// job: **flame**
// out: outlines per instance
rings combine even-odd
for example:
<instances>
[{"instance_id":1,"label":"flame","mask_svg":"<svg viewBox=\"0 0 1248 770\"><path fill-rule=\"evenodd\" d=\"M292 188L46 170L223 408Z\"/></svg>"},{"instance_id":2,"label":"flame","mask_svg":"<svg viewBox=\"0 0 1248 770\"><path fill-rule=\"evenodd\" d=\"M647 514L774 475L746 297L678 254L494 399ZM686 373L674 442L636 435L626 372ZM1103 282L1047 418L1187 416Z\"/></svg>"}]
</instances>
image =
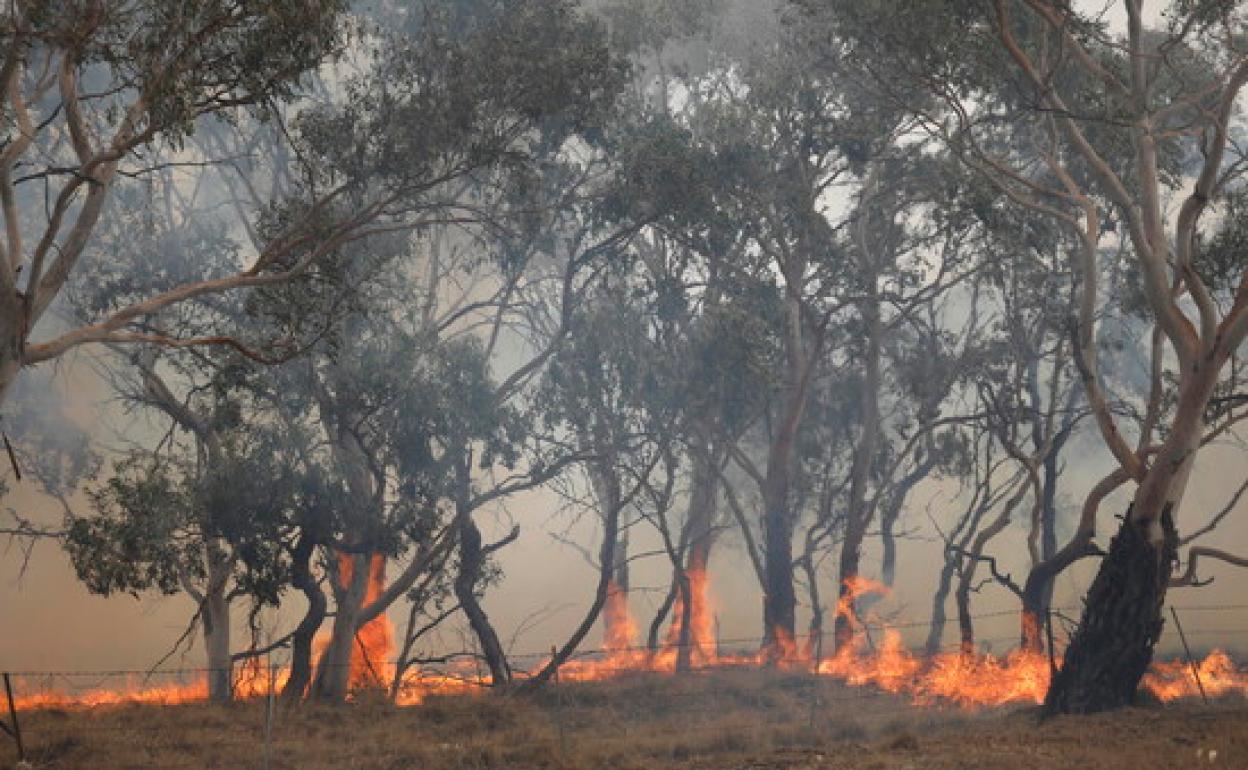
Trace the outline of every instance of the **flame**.
<instances>
[{"instance_id":1,"label":"flame","mask_svg":"<svg viewBox=\"0 0 1248 770\"><path fill-rule=\"evenodd\" d=\"M384 612L360 628L356 635L356 643L352 649L350 669L350 685L352 689L377 689L388 685L387 669L393 669L391 662L396 654L393 625ZM362 606L367 606L376 600L385 589L386 558L381 554L372 554L369 564L370 568L367 588ZM343 587L351 585L357 557L341 552L338 556L340 581Z\"/></svg>"},{"instance_id":2,"label":"flame","mask_svg":"<svg viewBox=\"0 0 1248 770\"><path fill-rule=\"evenodd\" d=\"M1215 649L1196 666L1199 673L1199 684L1189 662L1181 661L1157 662L1144 677L1143 685L1159 699L1166 701L1199 695L1202 687L1205 694L1211 698L1238 692L1248 694L1248 672L1239 670L1228 654L1221 650Z\"/></svg>"},{"instance_id":3,"label":"flame","mask_svg":"<svg viewBox=\"0 0 1248 770\"><path fill-rule=\"evenodd\" d=\"M690 647L690 660L695 665L713 665L718 657L714 628L714 619L710 601L708 576L704 566L693 566L686 570L690 597L690 626L688 640ZM665 649L677 657L683 632L684 604L684 594L679 592L672 610L672 621L666 637Z\"/></svg>"},{"instance_id":4,"label":"flame","mask_svg":"<svg viewBox=\"0 0 1248 770\"><path fill-rule=\"evenodd\" d=\"M930 658L910 653L897 630L885 627L878 639L868 633L868 626L883 625L877 617L860 618L853 611L855 600L867 594L887 595L888 587L859 577L847 582L836 609L854 631L852 642L816 664L809 649L801 649L792 635L778 629L773 631L773 649L752 654L729 655L719 652L714 639L709 580L706 571L690 569L692 665L706 669L777 664L791 668L801 667L856 687L872 687L904 697L921 706L945 701L967 708L1043 702L1050 678L1050 661L1043 652L1019 648L1003 657L949 651ZM629 610L627 592L611 584L604 609L604 655L598 659L577 659L560 666L560 677L569 681L601 680L632 671L672 672L676 666L681 608L678 604L663 645L654 651L636 647L637 626ZM207 680L154 687L138 677L126 681L122 687L73 693L37 690L38 681L16 677L19 709L82 708L128 704L171 705L208 699ZM436 672L412 668L405 671L394 697L398 705L417 705L433 694L455 694L480 691L489 677L466 661ZM393 630L384 614L360 631L359 645L352 659L351 683L353 690L387 685L394 677ZM1184 661L1158 661L1144 677L1141 687L1164 702L1201 694L1191 665ZM1211 698L1234 693L1248 694L1248 671L1239 669L1227 653L1215 649L1197 667L1206 694ZM269 670L264 660L256 658L239 665L235 672L234 694L240 698L262 697L281 689L289 675L285 669ZM375 599L384 585L384 557L373 555L366 603ZM346 556L339 566L345 582L350 580L355 559Z\"/></svg>"},{"instance_id":5,"label":"flame","mask_svg":"<svg viewBox=\"0 0 1248 770\"><path fill-rule=\"evenodd\" d=\"M622 590L612 581L609 585L604 610L604 632L603 647L608 657L630 652L633 647L633 641L636 635L636 626L628 606L628 593Z\"/></svg>"}]
</instances>

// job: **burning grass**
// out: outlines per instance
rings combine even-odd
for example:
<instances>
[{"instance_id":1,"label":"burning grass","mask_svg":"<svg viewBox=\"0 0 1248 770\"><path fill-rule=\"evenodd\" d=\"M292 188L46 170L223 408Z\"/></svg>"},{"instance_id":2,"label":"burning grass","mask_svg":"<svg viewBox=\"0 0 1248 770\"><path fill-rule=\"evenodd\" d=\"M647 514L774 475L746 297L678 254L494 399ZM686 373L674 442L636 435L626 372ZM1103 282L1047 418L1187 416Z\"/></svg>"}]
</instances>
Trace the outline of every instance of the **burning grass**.
<instances>
[{"instance_id":1,"label":"burning grass","mask_svg":"<svg viewBox=\"0 0 1248 770\"><path fill-rule=\"evenodd\" d=\"M1044 770L1082 766L1102 768L1197 767L1197 752L1217 751L1216 767L1248 767L1248 701L1232 695L1207 708L1187 700L1090 718L1063 718L1040 723L1032 707L966 709L954 706L914 706L909 698L800 673L751 669L727 669L676 676L642 672L602 681L566 683L533 696L435 695L417 709L397 708L365 694L337 708L308 702L291 709L277 708L270 767L306 770L347 767L372 770L476 768L613 768L872 768L876 770L994 768ZM231 705L113 706L75 710L47 709L23 714L27 744L35 767L116 770L135 768L262 768L265 705L251 700ZM15 766L11 745L0 746L0 769Z\"/></svg>"},{"instance_id":2,"label":"burning grass","mask_svg":"<svg viewBox=\"0 0 1248 770\"><path fill-rule=\"evenodd\" d=\"M728 654L719 650L714 638L709 583L705 572L689 571L692 592L688 634L681 634L680 621L686 616L678 602L666 641L657 651L633 646L637 631L622 592L611 590L608 595L605 648L598 655L569 660L558 669L563 682L602 682L644 674L671 674L679 668L682 637L690 647L686 664L701 672L775 667L792 672L816 672L819 678L863 689L860 695L867 698L876 690L901 697L916 705L954 705L971 708L1042 704L1050 677L1050 661L1044 653L1019 650L1002 657L954 651L927 658L910 653L895 630L886 628L879 644L874 644L849 604L853 598L869 593L886 594L886 587L860 577L842 599L837 612L852 619L854 644L815 664L811 651L793 643L781 644L781 660L767 660L764 652ZM1248 695L1248 674L1223 651L1213 650L1199 665L1199 683L1192 666L1178 660L1156 662L1144 679L1141 688L1159 701L1173 701L1203 694L1215 697L1231 694ZM129 703L171 705L206 699L208 686L202 681L160 687L141 683L74 693L38 688L37 683L19 681L20 708L76 708ZM393 698L399 706L417 705L436 697L478 692L487 683L480 668L468 662L438 670L408 669ZM392 629L384 615L362 628L351 662L351 685L358 690L385 690L394 678ZM235 694L244 699L265 695L271 687L280 691L289 673L282 669L269 673L255 659L236 673ZM384 560L375 557L371 562L370 591L384 582ZM352 562L346 558L341 571L349 575ZM528 661L540 669L547 660Z\"/></svg>"}]
</instances>

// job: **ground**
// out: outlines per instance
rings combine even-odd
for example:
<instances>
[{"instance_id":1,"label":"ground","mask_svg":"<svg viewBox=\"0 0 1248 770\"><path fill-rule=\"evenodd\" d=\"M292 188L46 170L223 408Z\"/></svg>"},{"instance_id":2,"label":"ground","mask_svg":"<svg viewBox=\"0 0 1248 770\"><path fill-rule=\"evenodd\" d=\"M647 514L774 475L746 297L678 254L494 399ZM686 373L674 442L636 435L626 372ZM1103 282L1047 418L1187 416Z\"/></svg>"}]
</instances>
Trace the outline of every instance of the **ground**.
<instances>
[{"instance_id":1,"label":"ground","mask_svg":"<svg viewBox=\"0 0 1248 770\"><path fill-rule=\"evenodd\" d=\"M563 684L534 697L452 696L433 698L419 707L395 708L366 695L340 707L306 704L290 709L277 705L267 766L265 755L265 703L254 701L229 705L123 706L81 710L33 710L20 716L32 767L113 770L148 768L403 769L440 770L454 768L665 770L811 769L828 770L1016 770L1184 768L1208 767L1248 769L1248 701L1237 697L1205 705L1197 701L1146 705L1099 716L1039 720L1035 707L1019 706L974 711L941 704L918 705L865 688L852 688L824 679L756 671L725 671L681 677L636 674L606 682ZM16 752L0 733L0 768L16 767Z\"/></svg>"}]
</instances>

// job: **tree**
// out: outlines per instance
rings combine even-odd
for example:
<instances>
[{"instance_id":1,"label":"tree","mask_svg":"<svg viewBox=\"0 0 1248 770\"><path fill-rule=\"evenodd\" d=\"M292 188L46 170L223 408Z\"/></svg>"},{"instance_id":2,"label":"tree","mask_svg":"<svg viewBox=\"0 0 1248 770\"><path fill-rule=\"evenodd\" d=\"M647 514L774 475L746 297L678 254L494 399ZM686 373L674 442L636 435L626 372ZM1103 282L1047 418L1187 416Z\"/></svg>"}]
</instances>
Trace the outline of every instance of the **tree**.
<instances>
[{"instance_id":1,"label":"tree","mask_svg":"<svg viewBox=\"0 0 1248 770\"><path fill-rule=\"evenodd\" d=\"M1062 2L997 0L985 8L935 2L915 5L903 19L884 19L879 4L865 4L840 17L829 29L858 41L874 22L881 55L871 62L890 73L884 93L903 91L930 131L1016 205L1059 223L1071 235L1070 269L1078 278L1073 355L1098 432L1118 466L1091 491L1080 528L1094 532L1097 503L1127 481L1136 484L1130 509L1091 586L1085 611L1046 701L1050 712L1090 712L1130 703L1163 626L1161 610L1176 554L1176 518L1198 449L1237 420L1232 412L1210 412L1210 403L1226 386L1227 364L1248 332L1248 296L1242 266L1224 283L1200 261L1201 243L1217 228L1216 207L1240 185L1241 167L1230 139L1248 69L1234 34L1244 9L1222 2L1173 3L1162 13L1160 29L1148 30L1143 0L1124 0L1125 26L1120 32ZM1159 332L1145 416L1133 445L1109 404L1095 346L1101 250L1107 227L1127 246L1137 270L1139 294ZM1173 402L1162 405L1163 370L1174 373ZM900 45L908 49L904 61L887 59ZM916 19L940 22L913 26Z\"/></svg>"},{"instance_id":2,"label":"tree","mask_svg":"<svg viewBox=\"0 0 1248 770\"><path fill-rule=\"evenodd\" d=\"M0 148L0 199L4 224L0 266L0 399L23 367L51 359L76 346L91 342L130 342L152 338L129 327L154 311L197 296L280 281L298 272L361 225L361 217L332 223L320 244L280 270L274 267L307 242L307 220L324 216L323 201L309 203L308 216L294 218L293 228L267 244L248 264L142 296L106 316L39 340L32 335L89 251L113 191L131 177L150 172L144 153L149 148L180 147L204 117L224 117L293 98L303 75L339 47L341 1L271 3L263 7L210 0L174 6L157 1L121 5L93 0L9 3L0 14L0 36L5 52L0 68L5 136ZM130 256L124 251L108 258L122 270ZM172 344L192 344L191 340L166 340Z\"/></svg>"}]
</instances>

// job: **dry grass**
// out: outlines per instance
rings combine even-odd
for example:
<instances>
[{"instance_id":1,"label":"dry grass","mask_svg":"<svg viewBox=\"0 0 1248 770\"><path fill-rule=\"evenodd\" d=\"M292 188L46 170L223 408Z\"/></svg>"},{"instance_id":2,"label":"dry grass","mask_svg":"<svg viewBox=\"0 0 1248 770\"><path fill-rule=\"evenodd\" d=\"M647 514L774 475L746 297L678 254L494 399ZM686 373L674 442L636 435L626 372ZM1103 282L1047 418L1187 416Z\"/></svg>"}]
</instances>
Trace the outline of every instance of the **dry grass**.
<instances>
[{"instance_id":1,"label":"dry grass","mask_svg":"<svg viewBox=\"0 0 1248 770\"><path fill-rule=\"evenodd\" d=\"M1191 704L1136 709L1085 719L1064 718L1038 723L1033 708L970 712L950 707L914 707L897 698L807 677L756 671L723 671L712 674L669 677L635 674L608 682L565 685L532 698L452 697L434 699L420 707L397 709L366 697L339 708L309 704L277 713L270 768L307 770L338 768L457 770L476 768L611 768L615 770L682 768L804 768L894 770L988 769L1045 770L1074 767L1116 769L1209 767L1209 749L1218 752L1212 767L1248 768L1248 703L1238 699L1207 707ZM263 768L264 704L251 702L229 706L119 707L70 712L50 710L23 715L28 751L34 767L121 770L144 768ZM0 769L16 766L11 745L0 746Z\"/></svg>"}]
</instances>

